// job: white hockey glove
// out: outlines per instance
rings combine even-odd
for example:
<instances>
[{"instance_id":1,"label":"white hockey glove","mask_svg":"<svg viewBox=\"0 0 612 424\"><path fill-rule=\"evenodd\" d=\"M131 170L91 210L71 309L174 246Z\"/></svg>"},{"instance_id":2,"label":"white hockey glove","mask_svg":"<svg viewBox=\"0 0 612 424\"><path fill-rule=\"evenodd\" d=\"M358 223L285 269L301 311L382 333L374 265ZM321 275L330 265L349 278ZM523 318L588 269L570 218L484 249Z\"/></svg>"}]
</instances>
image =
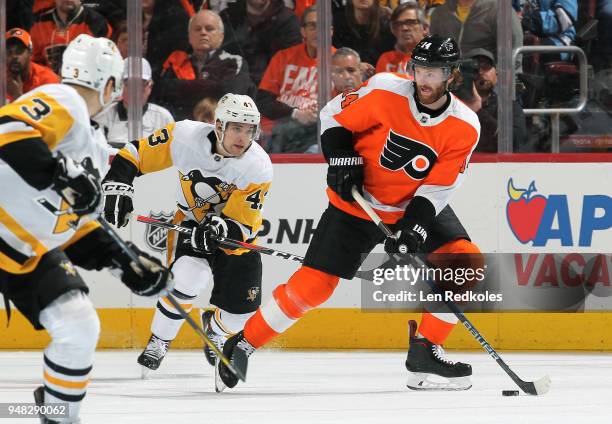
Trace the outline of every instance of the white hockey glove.
<instances>
[{"instance_id":1,"label":"white hockey glove","mask_svg":"<svg viewBox=\"0 0 612 424\"><path fill-rule=\"evenodd\" d=\"M208 214L198 226L193 229L191 239L191 245L193 250L199 253L212 254L217 247L217 244L214 239L215 236L227 237L228 227L224 219L216 215Z\"/></svg>"},{"instance_id":2,"label":"white hockey glove","mask_svg":"<svg viewBox=\"0 0 612 424\"><path fill-rule=\"evenodd\" d=\"M132 185L115 181L104 181L102 187L105 197L104 216L106 221L118 227L122 227L128 224L130 214L133 210L132 198L134 193L134 189Z\"/></svg>"},{"instance_id":3,"label":"white hockey glove","mask_svg":"<svg viewBox=\"0 0 612 424\"><path fill-rule=\"evenodd\" d=\"M102 197L99 179L94 173L72 159L64 156L60 152L56 152L57 166L54 173L51 189L57 192L70 206L72 212L79 216L90 214L96 211L100 205Z\"/></svg>"}]
</instances>

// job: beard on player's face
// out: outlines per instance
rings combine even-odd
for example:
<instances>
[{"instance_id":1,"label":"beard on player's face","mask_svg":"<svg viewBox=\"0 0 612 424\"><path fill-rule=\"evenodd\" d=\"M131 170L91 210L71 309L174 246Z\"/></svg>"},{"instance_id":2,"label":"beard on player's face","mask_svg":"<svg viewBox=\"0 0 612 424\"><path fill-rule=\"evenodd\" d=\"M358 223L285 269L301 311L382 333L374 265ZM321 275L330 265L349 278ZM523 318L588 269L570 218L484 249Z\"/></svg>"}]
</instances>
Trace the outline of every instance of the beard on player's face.
<instances>
[{"instance_id":1,"label":"beard on player's face","mask_svg":"<svg viewBox=\"0 0 612 424\"><path fill-rule=\"evenodd\" d=\"M445 95L446 91L446 82L439 84L426 83L422 84L416 84L416 90L419 102L425 105L431 104L435 102Z\"/></svg>"}]
</instances>

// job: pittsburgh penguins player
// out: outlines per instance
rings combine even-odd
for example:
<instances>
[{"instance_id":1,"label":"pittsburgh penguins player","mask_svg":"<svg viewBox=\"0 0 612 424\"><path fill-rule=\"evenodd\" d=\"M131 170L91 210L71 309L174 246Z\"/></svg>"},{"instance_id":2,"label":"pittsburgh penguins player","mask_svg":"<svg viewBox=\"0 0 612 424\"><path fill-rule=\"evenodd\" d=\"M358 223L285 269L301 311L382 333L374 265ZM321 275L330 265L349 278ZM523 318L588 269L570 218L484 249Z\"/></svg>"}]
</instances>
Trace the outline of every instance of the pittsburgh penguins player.
<instances>
[{"instance_id":1,"label":"pittsburgh penguins player","mask_svg":"<svg viewBox=\"0 0 612 424\"><path fill-rule=\"evenodd\" d=\"M34 391L35 402L42 405L68 403L68 416L58 419L41 416L42 423L77 423L81 403L85 396L92 367L92 361L100 330L98 316L87 294L89 290L73 265L88 269L113 268L132 292L143 295L156 295L167 286L168 274L158 260L132 247L141 257L141 268L137 267L95 220L103 208L99 176L108 169L108 153L103 134L90 124L90 118L112 102L122 92L122 59L115 44L110 40L82 34L70 43L63 55L62 84L51 84L38 87L0 109L0 292L24 315L37 330L46 329L52 339L44 352L44 385Z\"/></svg>"},{"instance_id":2,"label":"pittsburgh penguins player","mask_svg":"<svg viewBox=\"0 0 612 424\"><path fill-rule=\"evenodd\" d=\"M218 102L214 125L187 120L169 124L146 138L128 143L115 158L102 184L106 197L105 216L108 221L120 227L127 225L132 206L133 180L138 175L159 171L174 165L177 169L177 208L172 223L196 229L191 236L170 231L167 240L167 261L173 273L175 285L173 293L188 312L201 291L214 284L210 302L216 309L201 313L203 327L213 342L220 348L228 337L242 330L244 323L259 307L261 300L261 261L259 253L238 249L234 250L218 247L210 235L218 235L253 243L261 226L263 204L272 180L272 165L269 157L259 145L253 142L259 135L260 114L252 99L246 95L227 94ZM137 361L143 366L143 374L158 368L184 320L165 297L160 297L152 323L150 340ZM206 358L213 367L216 359L213 352L205 348Z\"/></svg>"}]
</instances>

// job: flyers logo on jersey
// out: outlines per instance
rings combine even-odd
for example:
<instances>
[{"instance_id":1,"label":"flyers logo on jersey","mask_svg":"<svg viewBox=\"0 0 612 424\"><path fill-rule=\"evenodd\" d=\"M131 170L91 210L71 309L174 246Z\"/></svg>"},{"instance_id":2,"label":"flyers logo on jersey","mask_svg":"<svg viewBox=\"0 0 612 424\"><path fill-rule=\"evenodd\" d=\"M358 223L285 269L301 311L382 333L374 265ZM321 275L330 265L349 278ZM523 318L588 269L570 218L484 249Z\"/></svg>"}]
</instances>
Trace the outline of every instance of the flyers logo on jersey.
<instances>
[{"instance_id":1,"label":"flyers logo on jersey","mask_svg":"<svg viewBox=\"0 0 612 424\"><path fill-rule=\"evenodd\" d=\"M433 149L425 144L407 137L405 137L390 130L389 134L380 157L380 165L385 168L394 171L402 169L411 177L416 180L420 180L426 177L436 161L438 155Z\"/></svg>"}]
</instances>

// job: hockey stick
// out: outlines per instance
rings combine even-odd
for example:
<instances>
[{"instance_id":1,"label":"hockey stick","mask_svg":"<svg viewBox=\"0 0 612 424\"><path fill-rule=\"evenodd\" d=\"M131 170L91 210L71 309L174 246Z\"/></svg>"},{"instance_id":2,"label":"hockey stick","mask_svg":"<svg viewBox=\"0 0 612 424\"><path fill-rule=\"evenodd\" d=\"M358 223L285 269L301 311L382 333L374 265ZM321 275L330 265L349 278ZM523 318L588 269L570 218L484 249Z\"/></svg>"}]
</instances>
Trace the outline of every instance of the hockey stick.
<instances>
[{"instance_id":1,"label":"hockey stick","mask_svg":"<svg viewBox=\"0 0 612 424\"><path fill-rule=\"evenodd\" d=\"M231 239L225 237L215 236L214 239L225 247L234 248L244 248L252 251L256 251L262 254L273 256L292 261L303 263L304 257L262 246L260 246L245 242ZM141 215L137 215L137 221L151 225L176 231L191 235L193 229L189 228ZM358 270L354 276L358 278L369 281L373 281L375 268L371 270Z\"/></svg>"},{"instance_id":2,"label":"hockey stick","mask_svg":"<svg viewBox=\"0 0 612 424\"><path fill-rule=\"evenodd\" d=\"M454 302L447 300L443 295L444 302L449 309L453 312L466 328L481 345L506 373L525 393L533 395L541 395L546 393L550 390L551 378L547 375L533 382L523 380L505 363L501 357L478 331ZM384 224L382 220L370 205L366 201L353 185L351 192L355 200L378 227L379 227L386 237L397 238L390 229ZM425 264L421 259L416 256L410 256L409 259L418 267L426 268ZM425 281L433 291L439 292L439 288L434 281L425 279Z\"/></svg>"},{"instance_id":3,"label":"hockey stick","mask_svg":"<svg viewBox=\"0 0 612 424\"><path fill-rule=\"evenodd\" d=\"M244 248L252 251L256 251L263 254L280 257L284 259L295 261L301 263L303 262L303 257L269 248L256 245L241 241L235 240L220 236L213 236L213 239L223 245L230 248ZM151 225L176 231L191 235L193 229L141 215L137 215L137 221Z\"/></svg>"},{"instance_id":4,"label":"hockey stick","mask_svg":"<svg viewBox=\"0 0 612 424\"><path fill-rule=\"evenodd\" d=\"M222 363L227 366L230 371L243 382L246 381L246 361L238 360L234 362L240 366L235 367L225 355L221 352L200 327L190 316L170 292L166 292L165 296L179 313L195 331L209 348L214 352ZM139 258L131 248L124 242L110 225L101 217L98 221L111 237L116 241L123 251L127 254L130 259L140 267L143 268Z\"/></svg>"}]
</instances>

